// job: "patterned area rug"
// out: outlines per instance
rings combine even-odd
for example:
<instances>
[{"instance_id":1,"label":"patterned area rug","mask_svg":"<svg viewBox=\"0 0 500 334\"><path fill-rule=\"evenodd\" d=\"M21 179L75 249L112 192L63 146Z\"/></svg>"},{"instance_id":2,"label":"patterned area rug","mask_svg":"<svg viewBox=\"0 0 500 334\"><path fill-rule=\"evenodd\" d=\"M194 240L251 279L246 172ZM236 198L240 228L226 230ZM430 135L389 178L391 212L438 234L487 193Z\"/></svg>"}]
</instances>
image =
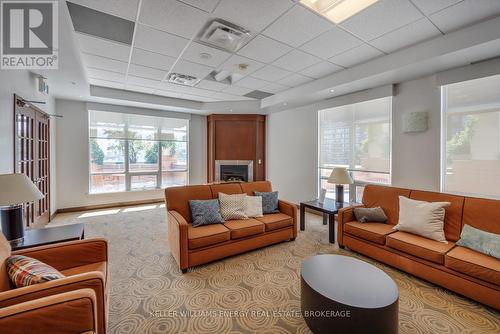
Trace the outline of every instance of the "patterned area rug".
<instances>
[{"instance_id":1,"label":"patterned area rug","mask_svg":"<svg viewBox=\"0 0 500 334\"><path fill-rule=\"evenodd\" d=\"M110 242L110 302L109 333L267 333L271 334L292 333L311 333L300 315L300 267L304 258L318 254L341 254L356 257L376 265L392 277L399 287L400 299L400 333L500 333L500 313L475 302L394 269L328 243L328 230L319 217L312 215L307 216L306 231L299 233L296 241L283 243L229 258L192 269L186 274L181 273L169 252L165 219L165 209L163 205L111 209L82 213L58 215L52 225L86 222L86 237L106 237Z\"/></svg>"}]
</instances>

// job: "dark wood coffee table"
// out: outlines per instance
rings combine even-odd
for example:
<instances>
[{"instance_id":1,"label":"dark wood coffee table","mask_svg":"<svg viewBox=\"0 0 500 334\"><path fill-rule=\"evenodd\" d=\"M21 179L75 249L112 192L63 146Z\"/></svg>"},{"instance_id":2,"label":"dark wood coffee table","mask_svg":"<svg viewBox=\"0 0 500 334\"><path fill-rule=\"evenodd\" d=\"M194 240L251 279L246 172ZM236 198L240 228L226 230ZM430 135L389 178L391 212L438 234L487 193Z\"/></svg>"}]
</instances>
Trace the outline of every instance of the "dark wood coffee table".
<instances>
[{"instance_id":1,"label":"dark wood coffee table","mask_svg":"<svg viewBox=\"0 0 500 334\"><path fill-rule=\"evenodd\" d=\"M313 333L346 333L371 334L375 333L398 334L398 308L399 292L396 284L385 272L370 264L352 257L337 255L324 254L310 257L303 261L301 272L301 312L307 324Z\"/></svg>"},{"instance_id":2,"label":"dark wood coffee table","mask_svg":"<svg viewBox=\"0 0 500 334\"><path fill-rule=\"evenodd\" d=\"M305 202L300 202L300 230L303 231L305 230L305 208L306 208L323 213L323 224L326 225L328 220L329 228L329 243L335 243L335 214L337 214L339 209L350 206L352 204L345 202L337 202L332 199L325 199L323 204L316 200Z\"/></svg>"},{"instance_id":3,"label":"dark wood coffee table","mask_svg":"<svg viewBox=\"0 0 500 334\"><path fill-rule=\"evenodd\" d=\"M12 250L18 250L33 247L57 243L61 242L79 240L84 239L84 224L81 223L75 224L53 227L26 230L25 235L23 240L17 243L11 243Z\"/></svg>"}]
</instances>

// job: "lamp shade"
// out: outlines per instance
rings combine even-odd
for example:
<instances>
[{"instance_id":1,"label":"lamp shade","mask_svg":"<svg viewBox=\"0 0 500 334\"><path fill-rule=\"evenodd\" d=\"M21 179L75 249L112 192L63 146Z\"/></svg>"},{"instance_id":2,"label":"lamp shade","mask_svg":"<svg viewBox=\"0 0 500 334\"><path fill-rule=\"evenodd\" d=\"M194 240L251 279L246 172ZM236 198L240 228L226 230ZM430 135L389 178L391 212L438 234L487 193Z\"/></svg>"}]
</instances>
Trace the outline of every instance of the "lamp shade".
<instances>
[{"instance_id":1,"label":"lamp shade","mask_svg":"<svg viewBox=\"0 0 500 334\"><path fill-rule=\"evenodd\" d=\"M0 174L0 206L5 206L16 205L37 200L42 199L44 196L30 179L24 174Z\"/></svg>"},{"instance_id":2,"label":"lamp shade","mask_svg":"<svg viewBox=\"0 0 500 334\"><path fill-rule=\"evenodd\" d=\"M353 181L346 168L336 167L335 167L330 175L328 179L328 183L335 184L351 184L354 182Z\"/></svg>"}]
</instances>

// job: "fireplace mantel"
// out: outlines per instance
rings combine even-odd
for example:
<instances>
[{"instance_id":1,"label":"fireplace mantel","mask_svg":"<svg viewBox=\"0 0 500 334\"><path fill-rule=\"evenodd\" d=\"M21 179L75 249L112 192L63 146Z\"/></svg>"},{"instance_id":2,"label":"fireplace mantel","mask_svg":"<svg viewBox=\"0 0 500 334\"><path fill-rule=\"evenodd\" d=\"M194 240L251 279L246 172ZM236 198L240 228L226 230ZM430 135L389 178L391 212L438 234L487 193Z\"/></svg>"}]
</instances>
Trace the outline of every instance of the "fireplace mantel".
<instances>
[{"instance_id":1,"label":"fireplace mantel","mask_svg":"<svg viewBox=\"0 0 500 334\"><path fill-rule=\"evenodd\" d=\"M207 174L207 182L220 182L220 161L224 161L237 162L228 164L238 165L242 163L250 166L249 175L253 181L265 180L265 115L250 115L215 114L207 116L207 131L208 137L207 160L208 167ZM219 161L219 165L215 164Z\"/></svg>"}]
</instances>

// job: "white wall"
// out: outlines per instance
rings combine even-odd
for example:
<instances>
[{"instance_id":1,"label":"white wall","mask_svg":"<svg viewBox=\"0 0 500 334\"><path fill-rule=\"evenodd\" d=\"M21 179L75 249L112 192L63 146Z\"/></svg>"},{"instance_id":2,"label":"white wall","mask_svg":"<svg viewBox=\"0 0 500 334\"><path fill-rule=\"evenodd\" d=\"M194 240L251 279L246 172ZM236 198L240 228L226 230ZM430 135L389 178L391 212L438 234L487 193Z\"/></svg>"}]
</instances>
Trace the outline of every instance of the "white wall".
<instances>
[{"instance_id":1,"label":"white wall","mask_svg":"<svg viewBox=\"0 0 500 334\"><path fill-rule=\"evenodd\" d=\"M58 209L65 208L143 200L163 198L163 190L157 190L126 192L102 194L88 194L89 167L88 160L88 117L87 106L85 102L65 100L57 100L56 101L56 112L64 117L58 121L57 136L58 140L57 147L57 173ZM204 116L192 115L190 123L190 143L189 158L190 170L189 175L190 183L201 183L206 182L206 121Z\"/></svg>"},{"instance_id":2,"label":"white wall","mask_svg":"<svg viewBox=\"0 0 500 334\"><path fill-rule=\"evenodd\" d=\"M13 145L14 135L13 131L14 127L14 113L13 106L15 93L26 100L41 101L46 102L46 104L35 104L42 110L50 114L54 114L54 98L38 93L35 78L33 74L26 70L0 70L0 173L13 173L14 169L14 158ZM50 123L51 128L50 139L51 143L50 148L51 164L50 168L51 176L51 213L54 213L57 207L56 178L56 135L56 122L54 118L51 118Z\"/></svg>"},{"instance_id":3,"label":"white wall","mask_svg":"<svg viewBox=\"0 0 500 334\"><path fill-rule=\"evenodd\" d=\"M392 114L393 127L392 150L392 185L397 186L428 190L439 191L440 169L440 91L433 76L402 83L397 86L396 95L393 99ZM358 96L340 97L330 101L270 114L268 118L268 139L267 143L268 161L268 177L273 183L273 187L279 191L282 198L296 203L317 197L318 181L318 134L317 111L326 107L331 107L347 100L365 100L371 97L370 92L360 92ZM401 130L401 119L403 114L412 111L429 111L429 128L426 132L415 134L403 134ZM381 92L373 91L373 98Z\"/></svg>"}]
</instances>

